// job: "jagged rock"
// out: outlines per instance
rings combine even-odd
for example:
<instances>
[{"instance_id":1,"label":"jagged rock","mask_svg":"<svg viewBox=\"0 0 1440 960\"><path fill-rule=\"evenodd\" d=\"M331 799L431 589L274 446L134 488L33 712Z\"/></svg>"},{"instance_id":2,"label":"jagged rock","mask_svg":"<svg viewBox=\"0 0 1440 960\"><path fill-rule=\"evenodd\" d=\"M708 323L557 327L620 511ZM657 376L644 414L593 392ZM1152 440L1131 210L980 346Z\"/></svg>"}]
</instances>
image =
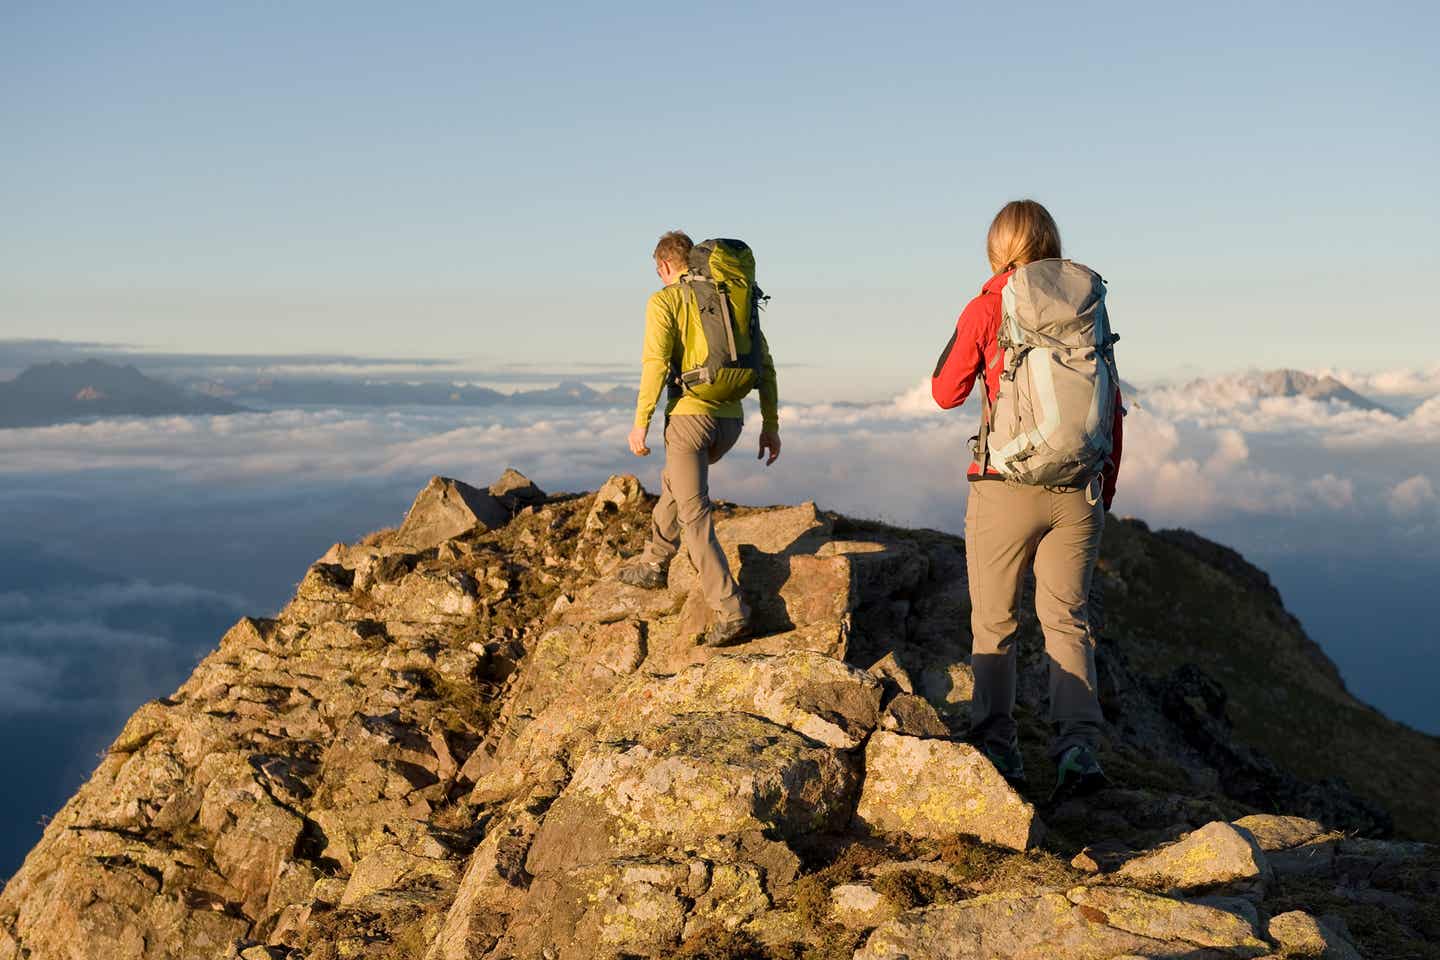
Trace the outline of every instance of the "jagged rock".
<instances>
[{"instance_id":1,"label":"jagged rock","mask_svg":"<svg viewBox=\"0 0 1440 960\"><path fill-rule=\"evenodd\" d=\"M1227 823L1216 821L1185 835L1174 843L1126 862L1110 876L1139 883L1163 885L1178 890L1193 891L1223 886L1254 887L1273 879L1273 873L1262 850L1248 834Z\"/></svg>"},{"instance_id":2,"label":"jagged rock","mask_svg":"<svg viewBox=\"0 0 1440 960\"><path fill-rule=\"evenodd\" d=\"M891 682L903 693L911 694L915 692L915 688L912 678L907 670L898 660L893 649L869 667L867 671L878 678Z\"/></svg>"},{"instance_id":3,"label":"jagged rock","mask_svg":"<svg viewBox=\"0 0 1440 960\"><path fill-rule=\"evenodd\" d=\"M469 960L490 950L504 934L507 919L524 903L529 877L524 868L525 856L533 839L537 822L532 815L523 814L494 824L470 858L455 897L446 914L443 925L426 956L426 960Z\"/></svg>"},{"instance_id":4,"label":"jagged rock","mask_svg":"<svg viewBox=\"0 0 1440 960\"><path fill-rule=\"evenodd\" d=\"M764 870L752 864L718 863L709 866L709 884L703 895L696 899L683 934L688 937L715 925L733 930L769 909L772 903L765 889Z\"/></svg>"},{"instance_id":5,"label":"jagged rock","mask_svg":"<svg viewBox=\"0 0 1440 960\"><path fill-rule=\"evenodd\" d=\"M797 506L721 519L715 525L716 537L725 553L733 575L740 581L743 561L739 548L743 544L764 555L813 554L825 541L833 527L833 521L819 513L812 501ZM672 562L669 574L669 589L688 593L697 586L696 572L684 551Z\"/></svg>"},{"instance_id":6,"label":"jagged rock","mask_svg":"<svg viewBox=\"0 0 1440 960\"><path fill-rule=\"evenodd\" d=\"M830 540L821 545L815 552L820 557L844 556L850 558L855 592L859 602L879 600L912 590L929 573L929 562L925 556L908 543L896 542L848 541Z\"/></svg>"},{"instance_id":7,"label":"jagged rock","mask_svg":"<svg viewBox=\"0 0 1440 960\"><path fill-rule=\"evenodd\" d=\"M591 735L602 718L607 695L646 659L647 640L637 621L625 620L614 623L556 627L543 634L529 656L527 666L485 741L469 756L459 775L474 785L470 799L477 804L507 801L548 774L542 773L574 744Z\"/></svg>"},{"instance_id":8,"label":"jagged rock","mask_svg":"<svg viewBox=\"0 0 1440 960\"><path fill-rule=\"evenodd\" d=\"M852 929L871 929L897 916L901 912L897 906L866 884L842 884L832 888L829 915L831 921Z\"/></svg>"},{"instance_id":9,"label":"jagged rock","mask_svg":"<svg viewBox=\"0 0 1440 960\"><path fill-rule=\"evenodd\" d=\"M1299 817L1265 814L1245 816L1233 822L1236 827L1248 831L1266 855L1266 859L1278 877L1324 874L1333 870L1340 843L1340 834L1329 831L1318 822Z\"/></svg>"},{"instance_id":10,"label":"jagged rock","mask_svg":"<svg viewBox=\"0 0 1440 960\"><path fill-rule=\"evenodd\" d=\"M374 850L355 865L340 901L342 907L353 907L378 893L399 889L418 882L436 881L452 884L459 876L461 866L452 859L417 856L394 844L387 844Z\"/></svg>"},{"instance_id":11,"label":"jagged rock","mask_svg":"<svg viewBox=\"0 0 1440 960\"><path fill-rule=\"evenodd\" d=\"M1234 820L1233 825L1248 832L1263 852L1269 852L1289 849L1314 840L1327 833L1326 828L1318 822L1300 817L1269 814L1254 814Z\"/></svg>"},{"instance_id":12,"label":"jagged rock","mask_svg":"<svg viewBox=\"0 0 1440 960\"><path fill-rule=\"evenodd\" d=\"M11 880L6 893L24 898L12 921L14 930L23 931L23 940L17 941L11 928L0 934L0 951L11 950L10 957L39 960L85 960L97 956L176 960L212 960L223 955L232 942L248 934L249 922L216 909L193 910L180 896L162 894L159 872L120 853L98 858L73 858L33 882ZM153 952L147 945L152 942L160 949Z\"/></svg>"},{"instance_id":13,"label":"jagged rock","mask_svg":"<svg viewBox=\"0 0 1440 960\"><path fill-rule=\"evenodd\" d=\"M381 583L371 589L376 601L381 604L387 621L434 623L459 618L473 617L477 608L477 585L473 577L463 572L443 573L423 571L416 571L405 576L395 584Z\"/></svg>"},{"instance_id":14,"label":"jagged rock","mask_svg":"<svg viewBox=\"0 0 1440 960\"><path fill-rule=\"evenodd\" d=\"M1101 921L1111 927L1163 942L1179 942L1251 955L1268 952L1270 946L1257 938L1252 910L1248 916L1207 904L1174 900L1122 887L1076 887L1066 897L1085 912L1088 919ZM1098 911L1102 918L1089 911Z\"/></svg>"},{"instance_id":15,"label":"jagged rock","mask_svg":"<svg viewBox=\"0 0 1440 960\"><path fill-rule=\"evenodd\" d=\"M545 492L524 475L513 468L507 468L500 478L488 488L488 493L493 497L512 515L527 507L542 505L547 498Z\"/></svg>"},{"instance_id":16,"label":"jagged rock","mask_svg":"<svg viewBox=\"0 0 1440 960\"><path fill-rule=\"evenodd\" d=\"M758 885L758 871L746 864L715 864L695 859L640 858L610 861L535 879L527 896L538 908L524 911L522 920L512 925L496 952L499 956L552 957L556 960L585 960L592 957L666 957L674 955L678 942L690 932L712 926L734 928L768 908L770 902Z\"/></svg>"},{"instance_id":17,"label":"jagged rock","mask_svg":"<svg viewBox=\"0 0 1440 960\"><path fill-rule=\"evenodd\" d=\"M902 694L892 699L885 709L881 722L882 728L888 731L909 736L937 738L949 737L951 732L927 700L912 694Z\"/></svg>"},{"instance_id":18,"label":"jagged rock","mask_svg":"<svg viewBox=\"0 0 1440 960\"><path fill-rule=\"evenodd\" d=\"M296 595L279 615L281 619L307 624L316 624L334 620L357 620L365 618L366 611L356 603L353 594L354 572L338 564L316 563L309 568L297 588Z\"/></svg>"},{"instance_id":19,"label":"jagged rock","mask_svg":"<svg viewBox=\"0 0 1440 960\"><path fill-rule=\"evenodd\" d=\"M1073 960L1107 960L1124 954L1153 958L1258 957L1269 950L1242 918L1208 907L1123 889L1079 888L1066 895L1051 892L1034 896L992 895L952 904L911 911L876 928L854 960L968 960L979 956L991 960L1030 960L1046 956Z\"/></svg>"},{"instance_id":20,"label":"jagged rock","mask_svg":"<svg viewBox=\"0 0 1440 960\"><path fill-rule=\"evenodd\" d=\"M640 503L647 494L639 480L633 475L624 475L612 475L595 494L592 506L585 522L585 530L592 532L603 528L607 516L625 507Z\"/></svg>"},{"instance_id":21,"label":"jagged rock","mask_svg":"<svg viewBox=\"0 0 1440 960\"><path fill-rule=\"evenodd\" d=\"M649 731L635 744L600 744L579 763L570 782L549 811L526 858L527 871L538 876L620 856L650 855L674 849L719 856L725 848L720 838L759 830L783 838L842 828L851 815L858 776L853 764L841 753L814 745L793 731L757 717L735 713L683 715Z\"/></svg>"},{"instance_id":22,"label":"jagged rock","mask_svg":"<svg viewBox=\"0 0 1440 960\"><path fill-rule=\"evenodd\" d=\"M1044 828L1032 805L1024 801L980 752L970 744L912 737L881 731L871 736L865 752L865 778L856 821L875 832L903 834L912 837L941 839L964 833L997 845L1024 851L1038 842Z\"/></svg>"},{"instance_id":23,"label":"jagged rock","mask_svg":"<svg viewBox=\"0 0 1440 960\"><path fill-rule=\"evenodd\" d=\"M639 674L617 696L612 713L598 734L605 740L633 739L663 716L722 711L735 711L758 715L833 748L849 749L858 745L877 724L882 687L873 677L837 660L814 653L801 651L778 655L721 655L664 680Z\"/></svg>"},{"instance_id":24,"label":"jagged rock","mask_svg":"<svg viewBox=\"0 0 1440 960\"><path fill-rule=\"evenodd\" d=\"M511 512L492 494L451 478L434 476L416 497L394 539L396 543L418 551L436 546L442 542L472 531L483 531L499 528L509 521Z\"/></svg>"},{"instance_id":25,"label":"jagged rock","mask_svg":"<svg viewBox=\"0 0 1440 960\"><path fill-rule=\"evenodd\" d=\"M1311 957L1329 960L1360 960L1360 955L1351 945L1310 914L1300 911L1291 911L1271 917L1267 929L1269 937L1281 947L1287 957Z\"/></svg>"},{"instance_id":26,"label":"jagged rock","mask_svg":"<svg viewBox=\"0 0 1440 960\"><path fill-rule=\"evenodd\" d=\"M250 916L262 915L273 884L303 831L303 822L292 813L272 803L256 802L237 807L228 803L224 815L234 820L230 826L218 830L213 855L216 867L241 896L242 909ZM201 821L212 815L202 803ZM207 793L207 803L215 798Z\"/></svg>"},{"instance_id":27,"label":"jagged rock","mask_svg":"<svg viewBox=\"0 0 1440 960\"><path fill-rule=\"evenodd\" d=\"M585 588L560 610L560 622L567 624L610 623L630 619L657 619L678 613L685 598L668 591L649 590L612 580L603 580Z\"/></svg>"}]
</instances>

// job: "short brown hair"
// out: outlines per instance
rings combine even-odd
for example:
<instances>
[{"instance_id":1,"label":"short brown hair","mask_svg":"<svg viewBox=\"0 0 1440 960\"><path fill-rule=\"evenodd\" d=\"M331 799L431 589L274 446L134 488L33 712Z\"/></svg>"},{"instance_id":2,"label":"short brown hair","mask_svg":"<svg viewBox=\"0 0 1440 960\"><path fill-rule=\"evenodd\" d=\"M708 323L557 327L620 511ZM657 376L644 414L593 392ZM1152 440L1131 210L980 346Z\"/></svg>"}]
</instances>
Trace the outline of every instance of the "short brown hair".
<instances>
[{"instance_id":1,"label":"short brown hair","mask_svg":"<svg viewBox=\"0 0 1440 960\"><path fill-rule=\"evenodd\" d=\"M655 260L664 262L683 267L687 265L690 252L694 245L690 237L684 232L677 230L672 230L662 235L655 248L653 256Z\"/></svg>"},{"instance_id":2,"label":"short brown hair","mask_svg":"<svg viewBox=\"0 0 1440 960\"><path fill-rule=\"evenodd\" d=\"M987 254L993 273L997 274L1021 265L1043 259L1057 258L1061 257L1061 243L1058 227L1050 213L1039 203L1029 198L1008 202L997 214L991 224L987 237Z\"/></svg>"}]
</instances>

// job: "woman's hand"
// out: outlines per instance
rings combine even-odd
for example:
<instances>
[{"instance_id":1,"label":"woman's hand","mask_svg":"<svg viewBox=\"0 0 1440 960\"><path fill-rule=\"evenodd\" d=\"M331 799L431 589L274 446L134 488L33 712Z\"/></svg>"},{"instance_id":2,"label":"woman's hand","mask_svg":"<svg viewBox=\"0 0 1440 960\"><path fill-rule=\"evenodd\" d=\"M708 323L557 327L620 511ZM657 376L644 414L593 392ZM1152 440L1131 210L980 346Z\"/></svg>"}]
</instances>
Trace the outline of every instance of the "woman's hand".
<instances>
[{"instance_id":1,"label":"woman's hand","mask_svg":"<svg viewBox=\"0 0 1440 960\"><path fill-rule=\"evenodd\" d=\"M630 451L635 455L641 457L649 455L650 450L646 444L648 426L635 426L628 436L628 443Z\"/></svg>"}]
</instances>

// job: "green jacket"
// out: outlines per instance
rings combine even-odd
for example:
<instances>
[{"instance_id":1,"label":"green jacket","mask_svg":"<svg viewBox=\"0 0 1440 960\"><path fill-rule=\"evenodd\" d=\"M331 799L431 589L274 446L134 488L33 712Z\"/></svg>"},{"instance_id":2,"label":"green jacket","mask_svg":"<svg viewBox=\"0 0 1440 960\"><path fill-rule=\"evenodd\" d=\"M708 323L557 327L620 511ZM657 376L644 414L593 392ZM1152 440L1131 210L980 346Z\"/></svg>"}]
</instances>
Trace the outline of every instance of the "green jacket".
<instances>
[{"instance_id":1,"label":"green jacket","mask_svg":"<svg viewBox=\"0 0 1440 960\"><path fill-rule=\"evenodd\" d=\"M672 369L689 369L702 364L704 355L696 356L694 350L703 350L705 342L693 293L683 283L675 282L651 295L646 308L646 327L642 356L642 371L634 425L648 428L660 395L670 378ZM778 392L775 370L768 346L761 330L761 367L758 388L763 431L778 431ZM718 404L684 394L668 399L665 416L695 414L726 418L743 418L741 401ZM738 322L737 350L742 356L750 350L749 317Z\"/></svg>"}]
</instances>

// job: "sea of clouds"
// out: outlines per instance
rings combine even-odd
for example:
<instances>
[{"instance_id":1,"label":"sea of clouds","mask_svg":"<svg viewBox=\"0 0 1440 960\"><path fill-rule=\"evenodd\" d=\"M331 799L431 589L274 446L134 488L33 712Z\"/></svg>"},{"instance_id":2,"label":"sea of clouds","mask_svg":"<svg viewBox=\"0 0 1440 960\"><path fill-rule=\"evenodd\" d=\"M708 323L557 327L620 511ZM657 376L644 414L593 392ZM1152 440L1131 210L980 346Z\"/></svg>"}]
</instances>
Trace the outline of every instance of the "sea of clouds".
<instances>
[{"instance_id":1,"label":"sea of clouds","mask_svg":"<svg viewBox=\"0 0 1440 960\"><path fill-rule=\"evenodd\" d=\"M120 419L0 432L0 662L0 750L27 757L45 743L29 805L48 810L75 789L100 749L140 701L171 692L239 615L271 613L284 603L306 566L331 543L399 522L414 492L435 472L483 484L513 465L553 492L593 489L615 472L633 472L656 490L662 457L636 459L626 451L628 410L506 408L288 409L220 416ZM1416 727L1440 733L1433 692L1440 677L1440 606L1432 597L1440 570L1440 371L1436 368L1334 376L1389 408L1363 411L1340 402L1262 395L1245 375L1139 390L1129 397L1117 514L1141 517L1154 527L1186 526L1234 547L1272 574L1291 608L1336 661L1356 694ZM791 503L809 499L844 513L957 532L963 529L969 442L978 414L973 403L949 413L935 408L924 381L882 404L800 404L781 407L783 457L769 469L754 460L757 416L736 450L712 471L713 495L745 504ZM0 856L0 873L33 839L22 832Z\"/></svg>"}]
</instances>

